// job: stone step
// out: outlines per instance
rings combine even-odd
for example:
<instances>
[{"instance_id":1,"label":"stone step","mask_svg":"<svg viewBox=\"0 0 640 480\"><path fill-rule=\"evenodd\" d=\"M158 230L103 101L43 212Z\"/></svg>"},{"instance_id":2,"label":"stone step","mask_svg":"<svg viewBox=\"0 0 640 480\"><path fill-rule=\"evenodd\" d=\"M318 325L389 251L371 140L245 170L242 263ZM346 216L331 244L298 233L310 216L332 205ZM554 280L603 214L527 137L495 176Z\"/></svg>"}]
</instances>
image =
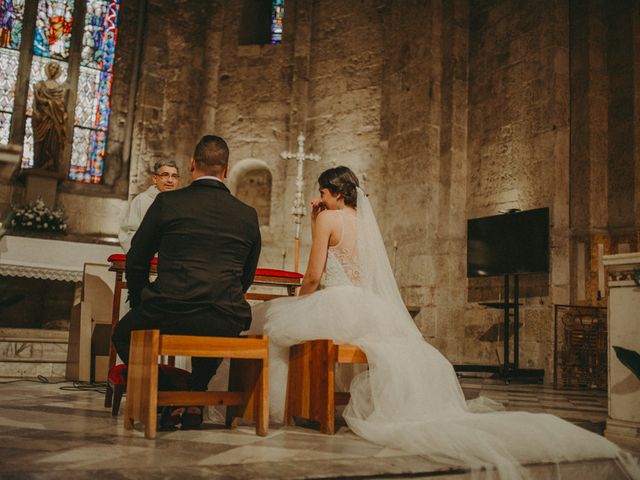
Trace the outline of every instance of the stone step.
<instances>
[{"instance_id":1,"label":"stone step","mask_svg":"<svg viewBox=\"0 0 640 480\"><path fill-rule=\"evenodd\" d=\"M68 332L57 330L0 328L0 377L10 377L14 378L43 376L48 377L64 377L66 368L68 341Z\"/></svg>"},{"instance_id":2,"label":"stone step","mask_svg":"<svg viewBox=\"0 0 640 480\"><path fill-rule=\"evenodd\" d=\"M55 343L43 343L31 341L4 341L0 340L0 361L9 361L33 363L34 362L42 362L65 363L67 359L67 344Z\"/></svg>"},{"instance_id":3,"label":"stone step","mask_svg":"<svg viewBox=\"0 0 640 480\"><path fill-rule=\"evenodd\" d=\"M13 328L0 328L0 341L26 341L46 343L61 343L68 344L69 332L62 330L35 329Z\"/></svg>"},{"instance_id":4,"label":"stone step","mask_svg":"<svg viewBox=\"0 0 640 480\"><path fill-rule=\"evenodd\" d=\"M65 378L66 363L38 362L10 362L0 361L0 377L7 378L15 378L36 377L40 375L49 378Z\"/></svg>"}]
</instances>

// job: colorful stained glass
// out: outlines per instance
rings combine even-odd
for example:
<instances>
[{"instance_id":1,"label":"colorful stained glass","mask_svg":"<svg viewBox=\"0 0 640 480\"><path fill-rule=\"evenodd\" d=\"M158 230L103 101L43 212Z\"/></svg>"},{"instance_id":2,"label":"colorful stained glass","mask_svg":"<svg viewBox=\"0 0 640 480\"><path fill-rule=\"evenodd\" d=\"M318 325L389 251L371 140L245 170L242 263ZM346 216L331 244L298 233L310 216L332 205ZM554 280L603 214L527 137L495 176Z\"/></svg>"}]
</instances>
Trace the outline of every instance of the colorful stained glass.
<instances>
[{"instance_id":1,"label":"colorful stained glass","mask_svg":"<svg viewBox=\"0 0 640 480\"><path fill-rule=\"evenodd\" d=\"M19 49L21 41L22 28L23 24L24 4L24 0L0 0L0 47L14 49Z\"/></svg>"},{"instance_id":2,"label":"colorful stained glass","mask_svg":"<svg viewBox=\"0 0 640 480\"><path fill-rule=\"evenodd\" d=\"M111 72L113 67L116 41L117 41L117 23L119 8L119 0L88 0L85 21L85 28L83 36L82 61L82 65L102 70Z\"/></svg>"},{"instance_id":3,"label":"colorful stained glass","mask_svg":"<svg viewBox=\"0 0 640 480\"><path fill-rule=\"evenodd\" d=\"M103 160L106 150L106 131L88 129L80 127L74 127L74 134L71 164L69 178L80 182L91 183L100 183L103 172Z\"/></svg>"},{"instance_id":4,"label":"colorful stained glass","mask_svg":"<svg viewBox=\"0 0 640 480\"><path fill-rule=\"evenodd\" d=\"M9 135L11 118L12 114L5 112L0 112L0 144L9 144Z\"/></svg>"},{"instance_id":5,"label":"colorful stained glass","mask_svg":"<svg viewBox=\"0 0 640 480\"><path fill-rule=\"evenodd\" d=\"M284 12L284 0L272 0L272 9L271 32L271 44L277 44L281 43L282 39L283 28Z\"/></svg>"},{"instance_id":6,"label":"colorful stained glass","mask_svg":"<svg viewBox=\"0 0 640 480\"><path fill-rule=\"evenodd\" d=\"M21 42L24 8L24 0L0 0L0 117L0 143L9 143L9 138L12 114L15 97L15 92L19 62L19 49Z\"/></svg>"},{"instance_id":7,"label":"colorful stained glass","mask_svg":"<svg viewBox=\"0 0 640 480\"><path fill-rule=\"evenodd\" d=\"M0 76L0 111L8 112L12 112L15 96L15 91L19 62L19 52L15 50L0 48L0 72L3 72Z\"/></svg>"},{"instance_id":8,"label":"colorful stained glass","mask_svg":"<svg viewBox=\"0 0 640 480\"><path fill-rule=\"evenodd\" d=\"M74 130L72 152L72 159L69 177L74 180L87 182L90 180L90 176L88 172L90 148L90 136L91 130L79 127L75 127ZM86 173L88 178L85 181L84 174Z\"/></svg>"},{"instance_id":9,"label":"colorful stained glass","mask_svg":"<svg viewBox=\"0 0 640 480\"><path fill-rule=\"evenodd\" d=\"M34 47L34 54L46 57L61 59L63 60L68 58L71 39L71 29L73 22L74 0L39 0L38 4L35 30Z\"/></svg>"},{"instance_id":10,"label":"colorful stained glass","mask_svg":"<svg viewBox=\"0 0 640 480\"><path fill-rule=\"evenodd\" d=\"M85 19L85 28L83 36L83 46L75 113L74 140L69 177L74 180L82 182L99 183L102 177L110 112L110 98L113 79L113 69L115 49L117 38L117 25L119 9L119 0L87 0L87 13Z\"/></svg>"},{"instance_id":11,"label":"colorful stained glass","mask_svg":"<svg viewBox=\"0 0 640 480\"><path fill-rule=\"evenodd\" d=\"M100 77L101 71L81 66L78 83L77 96L77 101L75 111L75 125L81 126L86 128L90 128L94 126L96 114L98 107L99 96L98 96Z\"/></svg>"}]
</instances>

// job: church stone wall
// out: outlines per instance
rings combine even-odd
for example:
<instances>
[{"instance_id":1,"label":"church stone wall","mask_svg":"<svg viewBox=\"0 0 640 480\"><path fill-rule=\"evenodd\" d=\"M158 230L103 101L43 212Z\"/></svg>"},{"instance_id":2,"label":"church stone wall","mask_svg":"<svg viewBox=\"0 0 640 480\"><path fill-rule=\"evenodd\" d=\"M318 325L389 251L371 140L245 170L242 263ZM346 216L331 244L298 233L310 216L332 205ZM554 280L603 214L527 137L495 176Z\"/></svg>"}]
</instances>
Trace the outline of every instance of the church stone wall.
<instances>
[{"instance_id":1,"label":"church stone wall","mask_svg":"<svg viewBox=\"0 0 640 480\"><path fill-rule=\"evenodd\" d=\"M353 2L314 2L307 0L288 1L285 13L284 42L280 45L238 45L238 39L243 2L224 1L223 28L220 34L219 50L207 53L208 60L219 55L218 75L215 103L206 109L212 112L202 116L211 120L212 130L228 140L231 152L230 165L231 172L249 159L265 162L272 176L270 225L262 227L263 245L260 266L293 269L293 243L295 227L291 213L295 192L296 163L292 160L283 160L279 154L284 151L297 152L297 135L302 132L307 136L305 151L322 155L321 162L305 162L305 204L318 195L316 179L319 173L329 167L342 164L350 166L363 180L365 187L376 188L380 174L380 117L383 43L382 30L383 11L379 1ZM300 269L305 270L310 243L309 215L302 222Z\"/></svg>"},{"instance_id":2,"label":"church stone wall","mask_svg":"<svg viewBox=\"0 0 640 480\"><path fill-rule=\"evenodd\" d=\"M551 214L551 275L522 277L521 292L525 297L521 315L520 366L543 368L550 374L553 348L552 313L551 303L567 303L569 284L568 192L569 188L569 56L568 45L569 25L568 4L552 2L471 2L469 38L469 126L468 160L469 170L467 213L469 218L491 215L513 208L524 210L549 206ZM473 302L500 299L501 279L469 279L469 308L468 323L475 328L465 328L463 357L468 362L480 361L496 363L495 350L500 348L501 338L500 328L501 312L486 310Z\"/></svg>"},{"instance_id":3,"label":"church stone wall","mask_svg":"<svg viewBox=\"0 0 640 480\"><path fill-rule=\"evenodd\" d=\"M296 10L293 5L286 5L284 41L281 45L239 45L239 34L243 3L239 1L223 1L218 16L223 26L212 45L215 49L205 52L205 63L218 62L216 84L210 83L210 91L216 98L207 98L208 104L203 109L201 133L213 133L226 139L230 149L230 174L234 176L234 169L250 159L265 164L271 173L270 219L261 228L263 243L260 265L273 268L281 268L283 260L282 249L293 244L285 241L293 235L283 236L283 230L291 224L290 210L293 199L287 190L286 171L295 171L295 164L288 165L280 157L281 152L295 147L296 132L289 132L293 78L292 58L296 32L295 28ZM293 253L289 250L285 265L288 269L293 267Z\"/></svg>"},{"instance_id":4,"label":"church stone wall","mask_svg":"<svg viewBox=\"0 0 640 480\"><path fill-rule=\"evenodd\" d=\"M150 176L153 164L159 160L166 159L175 160L180 167L183 183L188 177L188 163L198 136L199 121L198 110L203 86L204 50L209 17L215 12L208 1L202 0L175 2L165 2L158 0L152 0L148 2L139 82L136 103L135 126L132 145L132 163L129 194L135 195L150 186Z\"/></svg>"},{"instance_id":5,"label":"church stone wall","mask_svg":"<svg viewBox=\"0 0 640 480\"><path fill-rule=\"evenodd\" d=\"M328 168L344 165L352 169L359 178L362 186L368 193L375 208L382 205L381 189L384 182L381 178L383 156L382 152L380 124L383 84L384 22L386 15L383 1L369 0L361 2L346 2L338 0L313 2L311 40L309 60L308 111L306 126L311 142L309 148L323 157L319 163L307 163L306 188L306 201L318 196L317 179L320 173ZM305 224L305 243L310 242L310 228Z\"/></svg>"},{"instance_id":6,"label":"church stone wall","mask_svg":"<svg viewBox=\"0 0 640 480\"><path fill-rule=\"evenodd\" d=\"M332 0L325 2L314 2L312 40L310 57L309 112L307 126L316 151L320 152L323 158L318 164L312 164L310 170L312 195L317 197L317 175L327 168L340 165L349 166L362 181L365 188L371 190L380 173L380 119L383 61L383 21L386 14L381 1L372 0L357 3Z\"/></svg>"},{"instance_id":7,"label":"church stone wall","mask_svg":"<svg viewBox=\"0 0 640 480\"><path fill-rule=\"evenodd\" d=\"M607 302L607 289L604 281L602 255L637 251L640 234L638 199L640 195L640 174L638 160L640 156L640 141L637 118L640 107L638 100L638 60L640 56L639 33L640 4L632 1L608 2L593 0L584 4L577 2L571 4L572 29L571 76L572 99L571 114L571 171L572 285L571 298L573 303L605 306Z\"/></svg>"},{"instance_id":8,"label":"church stone wall","mask_svg":"<svg viewBox=\"0 0 640 480\"><path fill-rule=\"evenodd\" d=\"M614 232L635 227L637 213L634 208L635 195L634 150L634 115L637 122L639 112L634 111L634 67L633 28L634 18L640 14L638 3L625 0L608 5L607 14L608 31L607 40L607 68L609 76L608 147L608 169L609 185L608 194L609 226Z\"/></svg>"},{"instance_id":9,"label":"church stone wall","mask_svg":"<svg viewBox=\"0 0 640 480\"><path fill-rule=\"evenodd\" d=\"M382 122L382 144L385 150L384 169L380 187L383 208L380 220L396 276L404 299L425 337L453 361L462 360L465 315L464 224L466 190L467 82L467 2L418 2L410 4L395 4L389 9L385 24L386 32Z\"/></svg>"}]
</instances>

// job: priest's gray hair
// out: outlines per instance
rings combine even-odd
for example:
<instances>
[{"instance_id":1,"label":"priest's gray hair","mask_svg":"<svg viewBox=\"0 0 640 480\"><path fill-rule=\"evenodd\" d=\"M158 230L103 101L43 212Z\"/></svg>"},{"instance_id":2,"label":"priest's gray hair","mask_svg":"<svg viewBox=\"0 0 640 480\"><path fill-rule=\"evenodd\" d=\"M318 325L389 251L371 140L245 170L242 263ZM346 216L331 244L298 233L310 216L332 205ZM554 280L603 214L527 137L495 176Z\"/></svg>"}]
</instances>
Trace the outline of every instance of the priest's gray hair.
<instances>
[{"instance_id":1,"label":"priest's gray hair","mask_svg":"<svg viewBox=\"0 0 640 480\"><path fill-rule=\"evenodd\" d=\"M173 160L160 160L156 162L155 163L153 167L153 172L154 174L158 174L159 170L163 167L170 167L175 168L178 172L179 174L179 169L175 161Z\"/></svg>"}]
</instances>

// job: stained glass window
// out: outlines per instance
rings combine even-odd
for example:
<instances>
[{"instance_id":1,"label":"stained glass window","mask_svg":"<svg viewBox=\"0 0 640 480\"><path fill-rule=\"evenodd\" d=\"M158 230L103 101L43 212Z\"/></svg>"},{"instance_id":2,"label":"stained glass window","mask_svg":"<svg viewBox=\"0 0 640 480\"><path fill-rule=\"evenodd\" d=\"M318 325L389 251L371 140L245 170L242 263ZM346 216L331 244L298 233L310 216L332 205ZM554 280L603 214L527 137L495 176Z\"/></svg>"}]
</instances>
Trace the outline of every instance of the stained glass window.
<instances>
[{"instance_id":1,"label":"stained glass window","mask_svg":"<svg viewBox=\"0 0 640 480\"><path fill-rule=\"evenodd\" d=\"M69 178L86 183L101 183L110 112L110 98L113 79L113 69L118 29L119 0L86 0L86 10L75 107L73 114L74 120ZM73 0L39 0L33 51L32 67L29 82L30 86L27 101L27 119L25 129L23 161L23 168L33 167L33 133L31 121L33 98L33 84L45 78L44 66L50 61L56 61L62 68L62 74L57 80L64 83L67 79L69 51L73 18ZM0 135L2 135L5 120L0 114Z\"/></svg>"},{"instance_id":2,"label":"stained glass window","mask_svg":"<svg viewBox=\"0 0 640 480\"><path fill-rule=\"evenodd\" d=\"M82 63L83 65L111 72L113 65L117 35L117 27L119 4L119 0L87 0L87 11L85 19L85 28L83 38Z\"/></svg>"},{"instance_id":3,"label":"stained glass window","mask_svg":"<svg viewBox=\"0 0 640 480\"><path fill-rule=\"evenodd\" d=\"M33 51L35 55L63 60L68 58L71 39L71 29L73 22L73 14L74 0L39 0L38 4Z\"/></svg>"},{"instance_id":4,"label":"stained glass window","mask_svg":"<svg viewBox=\"0 0 640 480\"><path fill-rule=\"evenodd\" d=\"M0 143L9 143L9 132L11 121L15 96L15 91L19 61L19 52L15 50L4 48L0 48L0 72L3 72L0 76Z\"/></svg>"},{"instance_id":5,"label":"stained glass window","mask_svg":"<svg viewBox=\"0 0 640 480\"><path fill-rule=\"evenodd\" d=\"M281 43L282 39L283 26L284 14L284 0L273 0L272 3L271 33L271 44L277 44Z\"/></svg>"},{"instance_id":6,"label":"stained glass window","mask_svg":"<svg viewBox=\"0 0 640 480\"><path fill-rule=\"evenodd\" d=\"M0 47L14 49L19 49L21 41L21 37L24 11L24 0L0 0Z\"/></svg>"},{"instance_id":7,"label":"stained glass window","mask_svg":"<svg viewBox=\"0 0 640 480\"><path fill-rule=\"evenodd\" d=\"M8 143L14 100L19 61L19 51L21 41L24 7L24 0L0 0L0 72L3 72L0 76L0 143Z\"/></svg>"},{"instance_id":8,"label":"stained glass window","mask_svg":"<svg viewBox=\"0 0 640 480\"><path fill-rule=\"evenodd\" d=\"M110 111L110 98L113 79L113 67L117 34L117 25L119 9L119 0L88 0L84 31L81 63L76 103L71 166L69 175L71 179L83 182L99 183L102 177Z\"/></svg>"}]
</instances>

